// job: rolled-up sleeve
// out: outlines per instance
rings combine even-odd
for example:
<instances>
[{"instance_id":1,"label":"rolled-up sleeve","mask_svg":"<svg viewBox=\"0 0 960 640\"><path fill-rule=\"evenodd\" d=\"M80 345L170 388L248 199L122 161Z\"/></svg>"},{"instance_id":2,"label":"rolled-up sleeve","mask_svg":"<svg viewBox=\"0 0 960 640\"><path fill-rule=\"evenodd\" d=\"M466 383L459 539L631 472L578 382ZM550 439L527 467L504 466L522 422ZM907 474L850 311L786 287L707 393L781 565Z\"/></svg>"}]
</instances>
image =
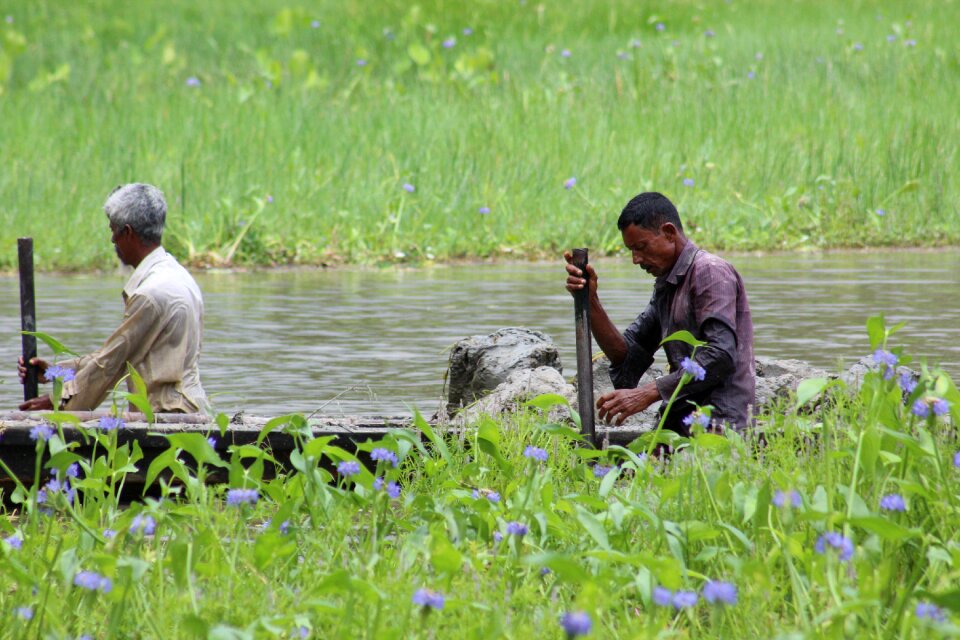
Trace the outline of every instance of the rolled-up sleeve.
<instances>
[{"instance_id":1,"label":"rolled-up sleeve","mask_svg":"<svg viewBox=\"0 0 960 640\"><path fill-rule=\"evenodd\" d=\"M654 358L653 354L658 347L660 335L660 326L655 309L651 300L647 307L631 324L622 335L627 345L627 354L623 361L617 364L611 363L610 372L611 381L616 389L636 388L640 379L653 362Z\"/></svg>"},{"instance_id":2,"label":"rolled-up sleeve","mask_svg":"<svg viewBox=\"0 0 960 640\"><path fill-rule=\"evenodd\" d=\"M127 300L123 321L98 351L70 362L75 368L75 378L64 385L65 409L78 411L95 409L126 373L126 362L139 362L150 348L163 327L158 307L148 297L135 295Z\"/></svg>"}]
</instances>

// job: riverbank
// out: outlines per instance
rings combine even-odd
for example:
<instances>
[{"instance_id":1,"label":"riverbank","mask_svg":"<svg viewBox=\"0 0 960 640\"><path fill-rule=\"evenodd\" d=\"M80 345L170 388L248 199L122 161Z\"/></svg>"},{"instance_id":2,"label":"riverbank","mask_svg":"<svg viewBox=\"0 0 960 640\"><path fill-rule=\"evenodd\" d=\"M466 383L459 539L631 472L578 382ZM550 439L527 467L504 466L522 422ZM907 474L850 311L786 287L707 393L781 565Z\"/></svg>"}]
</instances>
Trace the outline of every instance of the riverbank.
<instances>
[{"instance_id":1,"label":"riverbank","mask_svg":"<svg viewBox=\"0 0 960 640\"><path fill-rule=\"evenodd\" d=\"M840 6L754 2L674 7L656 14L619 0L564 7L539 3L454 7L433 3L335 4L312 12L275 0L239 8L233 3L171 4L162 8L112 1L94 8L80 4L53 12L44 4L19 2L0 23L5 64L0 64L0 143L6 163L0 175L0 244L12 247L15 236L34 236L40 270L107 268L115 262L100 207L113 185L137 179L163 187L170 203L167 244L184 262L200 266L428 263L474 258L555 256L561 247L588 245L598 256L619 250L615 216L629 197L641 190L658 189L676 200L693 239L720 251L960 244L959 157L946 141L960 139L951 25L960 21L960 7L946 3L901 1ZM0 267L10 269L16 254L4 251Z\"/></svg>"}]
</instances>

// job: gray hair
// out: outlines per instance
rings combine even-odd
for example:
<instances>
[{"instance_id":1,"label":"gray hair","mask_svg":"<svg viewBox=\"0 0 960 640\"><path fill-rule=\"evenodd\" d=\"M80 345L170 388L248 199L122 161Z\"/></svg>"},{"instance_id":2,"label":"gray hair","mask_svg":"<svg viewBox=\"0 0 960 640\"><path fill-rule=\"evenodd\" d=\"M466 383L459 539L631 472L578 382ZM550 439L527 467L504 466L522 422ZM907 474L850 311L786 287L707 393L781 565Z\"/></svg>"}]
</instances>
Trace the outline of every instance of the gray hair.
<instances>
[{"instance_id":1,"label":"gray hair","mask_svg":"<svg viewBox=\"0 0 960 640\"><path fill-rule=\"evenodd\" d=\"M118 186L110 195L104 205L104 210L111 224L121 228L128 224L140 239L147 243L161 244L167 208L163 193L157 188L151 185L139 183Z\"/></svg>"}]
</instances>

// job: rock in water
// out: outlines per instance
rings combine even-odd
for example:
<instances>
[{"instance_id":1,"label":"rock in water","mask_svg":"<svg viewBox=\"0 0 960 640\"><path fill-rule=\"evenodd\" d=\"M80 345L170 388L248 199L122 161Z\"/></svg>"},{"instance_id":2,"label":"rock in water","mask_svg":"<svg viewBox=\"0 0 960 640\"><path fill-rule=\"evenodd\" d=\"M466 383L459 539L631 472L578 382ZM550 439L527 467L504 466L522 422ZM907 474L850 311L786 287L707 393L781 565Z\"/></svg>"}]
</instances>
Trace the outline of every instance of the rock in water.
<instances>
[{"instance_id":1,"label":"rock in water","mask_svg":"<svg viewBox=\"0 0 960 640\"><path fill-rule=\"evenodd\" d=\"M576 401L574 387L565 381L560 372L551 367L540 367L532 370L524 369L511 372L505 382L476 402L468 406L455 417L455 424L468 424L483 414L495 416L505 412L513 412L518 410L524 402L544 394L557 394L565 397L571 405ZM569 416L569 411L562 405L553 409L549 415L549 420L566 420Z\"/></svg>"},{"instance_id":2,"label":"rock in water","mask_svg":"<svg viewBox=\"0 0 960 640\"><path fill-rule=\"evenodd\" d=\"M458 342L451 351L447 376L448 392L448 412L452 414L464 406L472 403L507 380L513 371L550 367L562 374L559 352L550 337L541 332L523 328L504 328L486 336L472 336Z\"/></svg>"}]
</instances>

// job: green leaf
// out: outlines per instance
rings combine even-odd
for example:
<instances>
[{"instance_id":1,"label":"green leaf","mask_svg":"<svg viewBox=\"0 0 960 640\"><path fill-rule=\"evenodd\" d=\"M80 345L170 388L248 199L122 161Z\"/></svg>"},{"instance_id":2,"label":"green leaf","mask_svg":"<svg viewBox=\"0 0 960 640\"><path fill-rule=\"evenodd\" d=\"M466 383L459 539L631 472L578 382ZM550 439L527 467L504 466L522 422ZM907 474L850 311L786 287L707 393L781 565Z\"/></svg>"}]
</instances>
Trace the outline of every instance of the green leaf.
<instances>
[{"instance_id":1,"label":"green leaf","mask_svg":"<svg viewBox=\"0 0 960 640\"><path fill-rule=\"evenodd\" d=\"M548 393L546 394L542 394L533 398L526 403L529 406L543 410L547 410L557 405L569 407L570 405L569 401L563 395L552 393Z\"/></svg>"},{"instance_id":2,"label":"green leaf","mask_svg":"<svg viewBox=\"0 0 960 640\"><path fill-rule=\"evenodd\" d=\"M431 535L430 560L433 567L438 573L445 574L455 574L461 571L463 564L463 559L461 555L441 531L433 531Z\"/></svg>"},{"instance_id":3,"label":"green leaf","mask_svg":"<svg viewBox=\"0 0 960 640\"><path fill-rule=\"evenodd\" d=\"M885 341L886 337L885 323L883 314L871 317L867 320L866 327L872 351L882 347Z\"/></svg>"},{"instance_id":4,"label":"green leaf","mask_svg":"<svg viewBox=\"0 0 960 640\"><path fill-rule=\"evenodd\" d=\"M584 529L597 544L603 549L610 549L607 533L603 525L595 516L582 507L576 506L576 516L578 521Z\"/></svg>"},{"instance_id":5,"label":"green leaf","mask_svg":"<svg viewBox=\"0 0 960 640\"><path fill-rule=\"evenodd\" d=\"M423 66L429 63L431 59L431 55L428 49L427 49L422 45L418 43L413 43L408 48L408 54L413 61L419 66Z\"/></svg>"},{"instance_id":6,"label":"green leaf","mask_svg":"<svg viewBox=\"0 0 960 640\"><path fill-rule=\"evenodd\" d=\"M573 584L581 584L589 578L589 574L576 560L574 556L558 553L539 553L529 555L523 558L523 563L530 566L541 568L549 568L558 578Z\"/></svg>"},{"instance_id":7,"label":"green leaf","mask_svg":"<svg viewBox=\"0 0 960 640\"><path fill-rule=\"evenodd\" d=\"M797 399L795 406L795 411L823 392L829 382L827 378L818 377L820 378L813 378L802 381L799 385L796 393Z\"/></svg>"},{"instance_id":8,"label":"green leaf","mask_svg":"<svg viewBox=\"0 0 960 640\"><path fill-rule=\"evenodd\" d=\"M667 342L674 341L679 341L684 342L694 347L700 347L705 346L709 343L697 339L693 334L685 330L681 330L669 335L660 342L660 346Z\"/></svg>"},{"instance_id":9,"label":"green leaf","mask_svg":"<svg viewBox=\"0 0 960 640\"><path fill-rule=\"evenodd\" d=\"M296 418L304 419L298 414L289 414L272 418L263 427L257 437L257 445L261 444L271 432L278 428L294 422Z\"/></svg>"},{"instance_id":10,"label":"green leaf","mask_svg":"<svg viewBox=\"0 0 960 640\"><path fill-rule=\"evenodd\" d=\"M583 436L576 430L567 426L554 423L548 423L550 424L537 425L539 429L548 434L558 436L565 439L576 441L583 441Z\"/></svg>"},{"instance_id":11,"label":"green leaf","mask_svg":"<svg viewBox=\"0 0 960 640\"><path fill-rule=\"evenodd\" d=\"M79 357L78 353L70 349L53 337L45 333L34 331L21 331L22 334L36 337L42 341L53 351L55 356L66 355L70 355L75 357Z\"/></svg>"},{"instance_id":12,"label":"green leaf","mask_svg":"<svg viewBox=\"0 0 960 640\"><path fill-rule=\"evenodd\" d=\"M221 459L202 433L178 433L166 435L166 438L170 443L172 447L182 449L188 453L195 459L198 464L207 464L223 468L228 468L229 464Z\"/></svg>"},{"instance_id":13,"label":"green leaf","mask_svg":"<svg viewBox=\"0 0 960 640\"><path fill-rule=\"evenodd\" d=\"M512 469L511 465L504 457L499 449L499 430L496 422L488 417L484 417L479 426L477 435L478 439L478 445L481 451L492 457L497 463L501 470L509 474Z\"/></svg>"},{"instance_id":14,"label":"green leaf","mask_svg":"<svg viewBox=\"0 0 960 640\"><path fill-rule=\"evenodd\" d=\"M893 541L898 541L921 536L921 531L917 529L908 529L888 519L878 516L867 516L863 517L850 518L847 522L853 526L859 527L871 533L876 534L885 539Z\"/></svg>"},{"instance_id":15,"label":"green leaf","mask_svg":"<svg viewBox=\"0 0 960 640\"><path fill-rule=\"evenodd\" d=\"M444 440L436 434L436 433L426 420L423 417L419 411L414 409L414 426L422 432L427 437L437 450L442 458L448 465L452 464L451 456L448 448Z\"/></svg>"},{"instance_id":16,"label":"green leaf","mask_svg":"<svg viewBox=\"0 0 960 640\"><path fill-rule=\"evenodd\" d=\"M176 462L177 449L170 448L157 456L150 464L146 475L143 489L145 494L148 489L153 483L160 473Z\"/></svg>"}]
</instances>

